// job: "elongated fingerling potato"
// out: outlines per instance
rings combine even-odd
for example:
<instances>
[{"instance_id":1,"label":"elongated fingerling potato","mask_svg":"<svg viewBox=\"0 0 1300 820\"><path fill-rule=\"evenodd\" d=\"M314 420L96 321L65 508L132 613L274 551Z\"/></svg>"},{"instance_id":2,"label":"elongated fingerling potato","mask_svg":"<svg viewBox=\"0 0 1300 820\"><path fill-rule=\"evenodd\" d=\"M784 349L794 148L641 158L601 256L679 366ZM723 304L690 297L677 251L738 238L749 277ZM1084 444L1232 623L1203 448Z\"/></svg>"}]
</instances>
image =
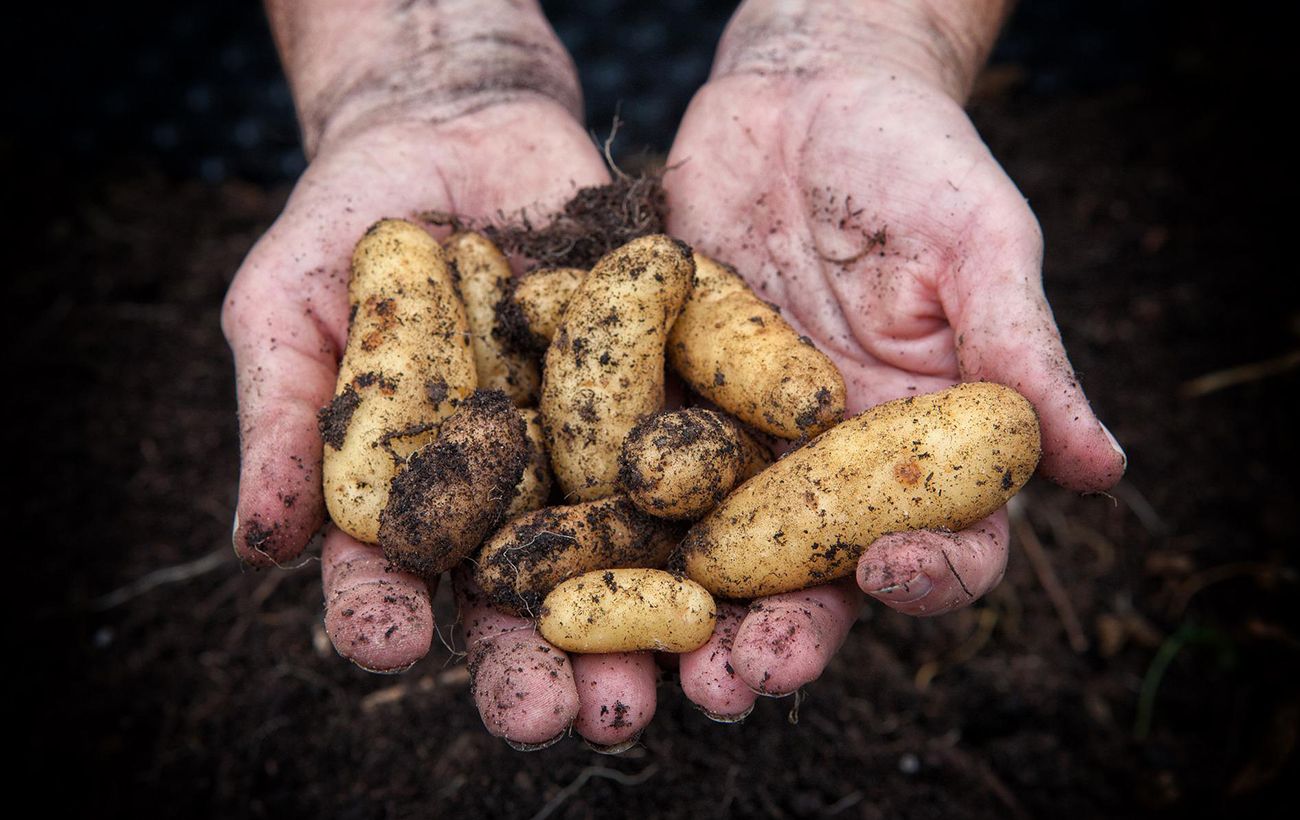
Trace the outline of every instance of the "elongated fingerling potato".
<instances>
[{"instance_id":1,"label":"elongated fingerling potato","mask_svg":"<svg viewBox=\"0 0 1300 820\"><path fill-rule=\"evenodd\" d=\"M680 529L639 512L625 496L620 495L574 505L546 508L512 519L485 543L477 558L476 581L496 609L515 615L536 615L545 596L557 585L572 577L596 569L663 566L680 537Z\"/></svg>"},{"instance_id":2,"label":"elongated fingerling potato","mask_svg":"<svg viewBox=\"0 0 1300 820\"><path fill-rule=\"evenodd\" d=\"M688 247L664 235L652 235L632 241L604 256L586 276L571 301L546 353L540 406L554 473L567 500L590 500L611 495L616 491L619 452L626 435L641 418L661 409L664 398L664 341L690 291L694 267Z\"/></svg>"},{"instance_id":3,"label":"elongated fingerling potato","mask_svg":"<svg viewBox=\"0 0 1300 820\"><path fill-rule=\"evenodd\" d=\"M334 523L357 540L377 543L380 513L386 505L390 483L410 454L434 438L439 422L453 412L457 404L475 390L476 379L466 319L441 248L422 228L401 220L384 220L373 225L355 247L348 293L352 311L348 339L340 367L335 398L319 415L324 446L323 480L326 505Z\"/></svg>"},{"instance_id":4,"label":"elongated fingerling potato","mask_svg":"<svg viewBox=\"0 0 1300 820\"><path fill-rule=\"evenodd\" d=\"M773 461L772 453L723 413L702 408L690 408L654 415L637 424L625 440L620 458L619 485L637 507L648 514L673 520L695 520L716 506L736 485L754 475Z\"/></svg>"},{"instance_id":5,"label":"elongated fingerling potato","mask_svg":"<svg viewBox=\"0 0 1300 820\"><path fill-rule=\"evenodd\" d=\"M514 497L502 520L509 521L517 516L540 509L547 504L552 488L553 480L539 411L533 408L526 408L518 411L525 421L528 450L528 460Z\"/></svg>"},{"instance_id":6,"label":"elongated fingerling potato","mask_svg":"<svg viewBox=\"0 0 1300 820\"><path fill-rule=\"evenodd\" d=\"M774 307L760 299L735 271L698 253L694 255L697 272L695 289L674 325L668 340L668 357L674 369L700 394L756 429L786 439L811 438L842 420L845 411L846 393L843 378L831 360L785 321Z\"/></svg>"},{"instance_id":7,"label":"elongated fingerling potato","mask_svg":"<svg viewBox=\"0 0 1300 820\"><path fill-rule=\"evenodd\" d=\"M893 532L923 529L963 530L995 511L1022 487L1035 470L1041 451L1039 425L1033 406L1014 389L991 383L968 383L935 393L884 403L838 425L747 481L690 530L681 545L686 573L720 598L750 598L803 589L851 574L862 552L880 536Z\"/></svg>"},{"instance_id":8,"label":"elongated fingerling potato","mask_svg":"<svg viewBox=\"0 0 1300 820\"><path fill-rule=\"evenodd\" d=\"M412 455L407 466L393 481L381 519L378 542L391 565L429 577L450 569L481 544L482 540L497 526L512 499L529 458L524 419L501 391L477 391L443 424L438 439Z\"/></svg>"},{"instance_id":9,"label":"elongated fingerling potato","mask_svg":"<svg viewBox=\"0 0 1300 820\"><path fill-rule=\"evenodd\" d=\"M479 388L501 390L519 407L535 402L540 384L540 369L533 358L508 348L505 331L498 326L497 306L510 293L513 276L508 260L487 237L472 231L454 233L444 243L444 248L455 273L460 294L465 306Z\"/></svg>"},{"instance_id":10,"label":"elongated fingerling potato","mask_svg":"<svg viewBox=\"0 0 1300 820\"><path fill-rule=\"evenodd\" d=\"M716 620L716 607L712 597L699 584L657 569L609 569L585 573L562 583L546 596L539 616L539 629L546 640L557 647L571 652L598 653L655 650L678 653L692 651L708 641Z\"/></svg>"}]
</instances>

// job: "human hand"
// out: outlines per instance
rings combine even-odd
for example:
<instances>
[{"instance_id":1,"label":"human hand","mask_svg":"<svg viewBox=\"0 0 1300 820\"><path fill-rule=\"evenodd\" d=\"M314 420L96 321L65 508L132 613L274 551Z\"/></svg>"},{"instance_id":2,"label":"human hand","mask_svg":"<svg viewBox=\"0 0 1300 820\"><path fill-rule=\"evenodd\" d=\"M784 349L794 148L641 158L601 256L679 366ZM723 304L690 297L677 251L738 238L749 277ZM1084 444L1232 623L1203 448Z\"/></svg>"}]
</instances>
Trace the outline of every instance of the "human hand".
<instances>
[{"instance_id":1,"label":"human hand","mask_svg":"<svg viewBox=\"0 0 1300 820\"><path fill-rule=\"evenodd\" d=\"M577 118L582 107L572 66L536 7L489 9L482 3L456 2L367 11L344 2L307 4L286 0L268 4L312 160L275 223L252 249L234 280L224 306L222 325L235 356L241 431L241 480L233 538L236 552L253 567L281 566L294 562L324 521L317 411L330 401L347 332L349 263L352 246L370 224L383 217L410 217L433 209L477 219L526 209L535 215L554 211L580 187L608 182L607 169ZM467 630L476 698L490 731L521 744L541 744L576 724L578 731L598 744L620 743L643 726L654 710L654 680L640 657L569 661L506 617L482 606L462 586L459 597ZM380 551L330 527L321 554L327 632L339 653L371 671L400 672L428 653L434 629L430 598L436 580L390 570ZM617 702L627 707L616 727L600 719L600 708ZM545 665L546 675L513 674L530 657Z\"/></svg>"},{"instance_id":2,"label":"human hand","mask_svg":"<svg viewBox=\"0 0 1300 820\"><path fill-rule=\"evenodd\" d=\"M883 401L942 389L960 380L989 380L1012 386L1029 398L1039 412L1043 439L1042 475L1072 490L1095 491L1113 487L1125 470L1123 451L1093 414L1069 364L1041 285L1042 239L1027 204L984 145L960 105L985 48L948 40L932 18L910 19L894 4L864 4L889 18L858 19L850 4L828 4L819 11L785 18L772 2L746 3L728 29L710 82L697 94L679 130L666 177L671 233L736 266L761 296L781 306L785 316L834 360L846 378L850 416ZM752 705L754 693L785 694L818 677L847 634L862 600L850 578L830 585L756 601L748 613L728 607L713 642L681 660L683 689L701 708L717 716L739 716ZM941 614L972 603L1000 581L1007 562L1008 526L1004 510L964 531L892 533L871 544L858 564L856 586L891 608L913 615Z\"/></svg>"}]
</instances>

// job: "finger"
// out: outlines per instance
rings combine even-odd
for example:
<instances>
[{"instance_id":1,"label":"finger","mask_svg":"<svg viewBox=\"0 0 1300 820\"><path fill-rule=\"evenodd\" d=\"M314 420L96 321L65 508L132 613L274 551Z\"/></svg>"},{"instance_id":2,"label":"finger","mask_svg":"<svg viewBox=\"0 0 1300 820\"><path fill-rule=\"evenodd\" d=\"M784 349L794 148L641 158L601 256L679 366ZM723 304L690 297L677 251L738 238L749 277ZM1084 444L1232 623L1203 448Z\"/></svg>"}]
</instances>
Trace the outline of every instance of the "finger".
<instances>
[{"instance_id":1,"label":"finger","mask_svg":"<svg viewBox=\"0 0 1300 820\"><path fill-rule=\"evenodd\" d=\"M959 532L924 530L885 535L871 544L859 561L856 578L863 591L895 610L914 616L926 616L944 614L971 604L997 585L1003 577L1008 559L1008 519L1004 508L972 527Z\"/></svg>"},{"instance_id":2,"label":"finger","mask_svg":"<svg viewBox=\"0 0 1300 820\"><path fill-rule=\"evenodd\" d=\"M757 695L737 674L732 664L732 650L736 633L748 610L736 604L719 603L715 630L707 643L698 649L680 656L680 677L683 693L711 719L721 722L738 722L752 711Z\"/></svg>"},{"instance_id":3,"label":"finger","mask_svg":"<svg viewBox=\"0 0 1300 820\"><path fill-rule=\"evenodd\" d=\"M574 725L576 731L599 751L614 753L623 751L635 742L655 714L657 671L652 652L575 655L572 664L580 706Z\"/></svg>"},{"instance_id":4,"label":"finger","mask_svg":"<svg viewBox=\"0 0 1300 820\"><path fill-rule=\"evenodd\" d=\"M846 637L860 606L860 595L849 578L801 591L773 596L755 601L737 631L733 644L731 664L743 682L759 694L776 696L790 693L818 678Z\"/></svg>"},{"instance_id":5,"label":"finger","mask_svg":"<svg viewBox=\"0 0 1300 820\"><path fill-rule=\"evenodd\" d=\"M573 670L566 655L541 638L531 621L502 614L488 607L482 594L462 572L453 575L460 616L465 626L472 695L485 725L491 734L505 739L517 748L532 749L549 745L561 738L576 719L580 706Z\"/></svg>"},{"instance_id":6,"label":"finger","mask_svg":"<svg viewBox=\"0 0 1300 820\"><path fill-rule=\"evenodd\" d=\"M325 596L325 629L336 651L359 666L372 672L393 673L404 671L427 654L431 645L434 626L429 589L424 580L413 574L392 570L377 548L361 543L332 526L326 536L322 554L322 580Z\"/></svg>"},{"instance_id":7,"label":"finger","mask_svg":"<svg viewBox=\"0 0 1300 820\"><path fill-rule=\"evenodd\" d=\"M954 327L959 369L963 380L990 380L1013 387L1031 400L1040 417L1043 447L1042 474L1065 487L1081 492L1107 490L1120 480L1128 462L1120 445L1094 414L1067 357L1056 323L1041 286L1041 239L1034 235L1010 246L997 243L980 251L943 291L943 302ZM1021 259L1019 264L1007 264L1007 259Z\"/></svg>"},{"instance_id":8,"label":"finger","mask_svg":"<svg viewBox=\"0 0 1300 820\"><path fill-rule=\"evenodd\" d=\"M252 252L228 294L221 321L235 358L241 442L240 488L233 537L235 550L243 560L255 566L281 565L297 556L324 521L321 472L321 445L316 412L329 401L333 391L340 343L324 329L329 320L345 325L343 317L321 317L336 308L303 296L311 286L303 282L300 293L291 295L266 270L278 264L279 250L262 248Z\"/></svg>"}]
</instances>

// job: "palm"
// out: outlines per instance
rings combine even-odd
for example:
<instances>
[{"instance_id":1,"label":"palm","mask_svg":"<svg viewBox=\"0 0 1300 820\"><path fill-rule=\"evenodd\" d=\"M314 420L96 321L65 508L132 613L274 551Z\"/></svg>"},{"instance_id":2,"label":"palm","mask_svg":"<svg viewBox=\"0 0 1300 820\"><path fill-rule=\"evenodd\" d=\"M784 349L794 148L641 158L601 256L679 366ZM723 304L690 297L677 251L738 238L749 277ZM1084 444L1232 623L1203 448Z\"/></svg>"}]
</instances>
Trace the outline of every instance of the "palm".
<instances>
[{"instance_id":1,"label":"palm","mask_svg":"<svg viewBox=\"0 0 1300 820\"><path fill-rule=\"evenodd\" d=\"M960 377L953 320L960 320L963 264L978 242L1034 251L1037 229L1021 198L988 153L959 107L943 96L842 81L817 83L775 103L773 82L752 77L732 77L706 87L688 113L669 162L681 165L668 175L672 232L736 266L763 296L783 307L787 317L836 361L847 379L850 414L889 398L942 388Z\"/></svg>"}]
</instances>

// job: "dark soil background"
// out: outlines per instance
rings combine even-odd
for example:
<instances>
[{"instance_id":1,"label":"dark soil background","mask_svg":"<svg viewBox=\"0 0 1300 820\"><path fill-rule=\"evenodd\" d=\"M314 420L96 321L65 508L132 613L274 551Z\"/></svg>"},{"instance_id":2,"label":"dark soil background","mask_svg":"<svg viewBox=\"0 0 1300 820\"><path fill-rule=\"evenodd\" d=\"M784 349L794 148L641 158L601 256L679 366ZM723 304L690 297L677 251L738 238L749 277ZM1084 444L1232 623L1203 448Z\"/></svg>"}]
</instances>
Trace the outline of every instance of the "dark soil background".
<instances>
[{"instance_id":1,"label":"dark soil background","mask_svg":"<svg viewBox=\"0 0 1300 820\"><path fill-rule=\"evenodd\" d=\"M16 646L8 655L14 781L43 807L99 816L393 817L461 814L467 817L1089 817L1281 815L1294 788L1300 709L1300 624L1297 620L1296 360L1300 331L1293 262L1281 262L1294 161L1285 129L1280 23L1256 4L1023 1L971 106L976 123L1036 209L1047 235L1046 284L1072 356L1093 401L1130 454L1130 473L1112 497L1077 497L1036 480L1025 493L1006 582L964 613L918 622L869 605L839 657L801 702L764 700L743 725L711 724L665 680L658 715L639 747L620 757L597 756L575 739L525 755L488 736L473 709L462 661L441 647L402 678L370 676L336 657L323 636L317 564L275 574L242 571L228 545L238 466L232 368L217 322L221 297L244 253L273 218L302 164L290 105L257 4L209 2L22 11L3 33L9 117L0 140L10 253L6 288L19 323L5 345L17 369L7 391L13 488ZM603 132L621 101L621 157L663 153L694 85L702 79L729 4L605 2L545 4L583 69L591 124Z\"/></svg>"}]
</instances>

